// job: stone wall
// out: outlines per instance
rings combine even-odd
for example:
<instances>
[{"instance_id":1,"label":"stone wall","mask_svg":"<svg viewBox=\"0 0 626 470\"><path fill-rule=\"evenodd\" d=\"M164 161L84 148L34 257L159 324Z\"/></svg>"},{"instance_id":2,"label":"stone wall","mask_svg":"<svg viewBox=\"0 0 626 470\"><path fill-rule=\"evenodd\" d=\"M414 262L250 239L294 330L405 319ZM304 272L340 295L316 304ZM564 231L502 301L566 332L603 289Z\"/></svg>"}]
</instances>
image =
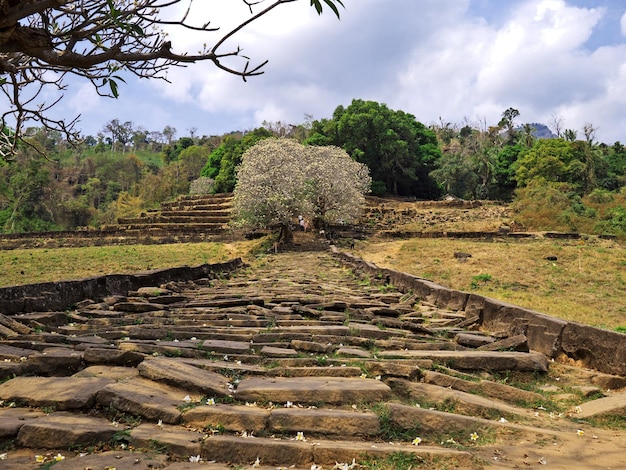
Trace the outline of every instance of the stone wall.
<instances>
[{"instance_id":1,"label":"stone wall","mask_svg":"<svg viewBox=\"0 0 626 470\"><path fill-rule=\"evenodd\" d=\"M179 281L194 280L211 276L211 274L231 271L244 265L241 257L224 263L210 264L205 264L193 267L187 266L154 270L132 274L115 274L77 280L63 281L22 285L0 288L0 313L8 315L38 311L64 311L79 302L86 299L99 300L110 295L126 295L130 291L143 287L157 286L174 280Z\"/></svg>"},{"instance_id":2,"label":"stone wall","mask_svg":"<svg viewBox=\"0 0 626 470\"><path fill-rule=\"evenodd\" d=\"M442 308L465 311L468 318L474 316L478 317L483 329L495 332L503 331L512 336L518 334L526 335L530 349L544 354L550 358L560 360L570 359L576 361L582 365L606 373L626 376L626 334L601 329L561 319L494 299L448 288L422 278L390 269L382 268L346 252L342 252L332 246L333 253L345 262L364 274L394 285L403 292L413 291L421 299Z\"/></svg>"}]
</instances>

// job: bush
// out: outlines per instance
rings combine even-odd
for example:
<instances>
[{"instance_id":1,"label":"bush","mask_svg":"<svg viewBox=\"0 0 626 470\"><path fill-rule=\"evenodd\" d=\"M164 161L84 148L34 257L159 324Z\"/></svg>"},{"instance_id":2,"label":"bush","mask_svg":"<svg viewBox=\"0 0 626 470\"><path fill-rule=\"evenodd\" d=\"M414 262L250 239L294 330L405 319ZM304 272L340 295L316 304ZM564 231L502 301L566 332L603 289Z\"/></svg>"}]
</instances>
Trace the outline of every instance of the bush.
<instances>
[{"instance_id":1,"label":"bush","mask_svg":"<svg viewBox=\"0 0 626 470\"><path fill-rule=\"evenodd\" d=\"M190 189L189 191L190 195L194 195L211 194L215 183L213 179L206 177L202 176L190 182Z\"/></svg>"},{"instance_id":2,"label":"bush","mask_svg":"<svg viewBox=\"0 0 626 470\"><path fill-rule=\"evenodd\" d=\"M592 203L601 204L612 202L614 199L614 195L609 191L602 189L596 189L586 196L587 200Z\"/></svg>"},{"instance_id":3,"label":"bush","mask_svg":"<svg viewBox=\"0 0 626 470\"><path fill-rule=\"evenodd\" d=\"M596 230L600 232L612 234L621 237L626 237L626 208L619 206L608 210L604 219L596 224Z\"/></svg>"}]
</instances>

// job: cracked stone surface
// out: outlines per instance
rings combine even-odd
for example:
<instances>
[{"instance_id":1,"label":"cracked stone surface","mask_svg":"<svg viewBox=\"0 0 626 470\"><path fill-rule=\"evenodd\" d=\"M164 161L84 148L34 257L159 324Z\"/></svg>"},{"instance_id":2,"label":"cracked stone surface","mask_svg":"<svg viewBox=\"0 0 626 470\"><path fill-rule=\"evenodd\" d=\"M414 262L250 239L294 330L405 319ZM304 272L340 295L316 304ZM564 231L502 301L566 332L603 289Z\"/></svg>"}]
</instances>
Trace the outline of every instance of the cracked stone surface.
<instances>
[{"instance_id":1,"label":"cracked stone surface","mask_svg":"<svg viewBox=\"0 0 626 470\"><path fill-rule=\"evenodd\" d=\"M71 312L41 312L4 318L0 339L0 469L30 469L53 463L55 469L116 468L220 469L233 468L341 468L391 456L401 453L418 468L535 468L543 458L550 468L626 468L626 432L589 419L610 416L625 418L626 403L623 391L613 390L621 378L552 362L540 352L527 350L524 336L511 334L509 342L500 332L482 331L474 313L438 307L412 294L360 276L326 251L299 251L266 255L252 266L226 275L148 287L106 299L87 299ZM553 388L540 389L548 381Z\"/></svg>"}]
</instances>

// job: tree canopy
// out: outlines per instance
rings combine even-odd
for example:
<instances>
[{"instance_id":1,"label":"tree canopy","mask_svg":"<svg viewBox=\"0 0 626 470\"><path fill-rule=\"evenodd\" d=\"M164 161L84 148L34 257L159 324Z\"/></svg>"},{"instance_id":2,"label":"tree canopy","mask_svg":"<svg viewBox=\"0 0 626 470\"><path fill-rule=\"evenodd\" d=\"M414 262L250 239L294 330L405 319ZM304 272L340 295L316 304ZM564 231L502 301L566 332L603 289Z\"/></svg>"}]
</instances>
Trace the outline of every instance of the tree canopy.
<instances>
[{"instance_id":1,"label":"tree canopy","mask_svg":"<svg viewBox=\"0 0 626 470\"><path fill-rule=\"evenodd\" d=\"M209 18L198 18L193 9L193 0L30 0L0 0L0 82L4 101L10 105L0 115L0 129L12 126L14 133L1 132L0 157L6 158L13 154L25 122L34 121L45 127L63 132L69 138L76 137L75 120L53 119L48 111L59 101L45 102L43 90L52 86L63 92L65 86L63 79L66 74L74 74L90 81L101 95L115 97L119 95L119 83L124 81L123 73L130 73L139 77L165 79L168 68L209 60L222 71L246 78L261 74L267 61L254 63L229 41L248 25L278 7L299 0L240 0L249 8L250 16L228 31L221 31L219 27L211 25ZM178 51L165 30L176 27L193 31L199 34L218 34L214 41L207 41L200 52ZM320 15L326 5L339 17L339 6L343 6L342 0L309 0ZM185 6L181 17L172 17L180 7Z\"/></svg>"},{"instance_id":2,"label":"tree canopy","mask_svg":"<svg viewBox=\"0 0 626 470\"><path fill-rule=\"evenodd\" d=\"M335 145L341 147L356 160L367 165L371 172L374 192L423 197L433 197L438 193L438 189L429 175L435 162L441 155L435 133L417 120L413 115L400 111L395 111L380 103L356 99L347 107L339 106L335 109L332 119L313 122L313 134L307 143L315 145Z\"/></svg>"},{"instance_id":3,"label":"tree canopy","mask_svg":"<svg viewBox=\"0 0 626 470\"><path fill-rule=\"evenodd\" d=\"M261 140L244 153L237 174L237 182L234 190L233 213L242 225L254 228L280 227L283 239L289 242L291 232L290 225L299 214L316 222L318 226L334 222L351 222L358 218L365 194L369 189L371 180L366 166L353 160L342 150L336 147L303 146L294 140L270 138Z\"/></svg>"}]
</instances>

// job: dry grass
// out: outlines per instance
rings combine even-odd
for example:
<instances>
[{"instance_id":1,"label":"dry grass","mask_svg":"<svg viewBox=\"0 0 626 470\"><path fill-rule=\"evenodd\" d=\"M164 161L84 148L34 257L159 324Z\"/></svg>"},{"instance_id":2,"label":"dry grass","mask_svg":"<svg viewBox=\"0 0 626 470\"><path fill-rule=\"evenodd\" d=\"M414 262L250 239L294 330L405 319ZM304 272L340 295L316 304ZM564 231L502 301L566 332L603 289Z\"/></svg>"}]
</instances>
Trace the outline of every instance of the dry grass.
<instances>
[{"instance_id":1,"label":"dry grass","mask_svg":"<svg viewBox=\"0 0 626 470\"><path fill-rule=\"evenodd\" d=\"M358 243L356 251L358 255L380 266L407 272L455 289L474 292L568 320L612 329L626 326L626 248L615 243L591 239L587 241L565 241L543 240L504 242L499 240L491 242L447 239L414 239L402 241ZM459 262L454 256L454 252L465 252L473 255L465 262ZM546 260L546 256L557 256L557 261Z\"/></svg>"},{"instance_id":2,"label":"dry grass","mask_svg":"<svg viewBox=\"0 0 626 470\"><path fill-rule=\"evenodd\" d=\"M176 266L220 262L241 256L248 252L248 243L231 244L215 243L191 243L189 244L109 246L47 249L19 249L7 251L0 251L0 286L5 286L73 279L77 279L114 273L129 273Z\"/></svg>"}]
</instances>

